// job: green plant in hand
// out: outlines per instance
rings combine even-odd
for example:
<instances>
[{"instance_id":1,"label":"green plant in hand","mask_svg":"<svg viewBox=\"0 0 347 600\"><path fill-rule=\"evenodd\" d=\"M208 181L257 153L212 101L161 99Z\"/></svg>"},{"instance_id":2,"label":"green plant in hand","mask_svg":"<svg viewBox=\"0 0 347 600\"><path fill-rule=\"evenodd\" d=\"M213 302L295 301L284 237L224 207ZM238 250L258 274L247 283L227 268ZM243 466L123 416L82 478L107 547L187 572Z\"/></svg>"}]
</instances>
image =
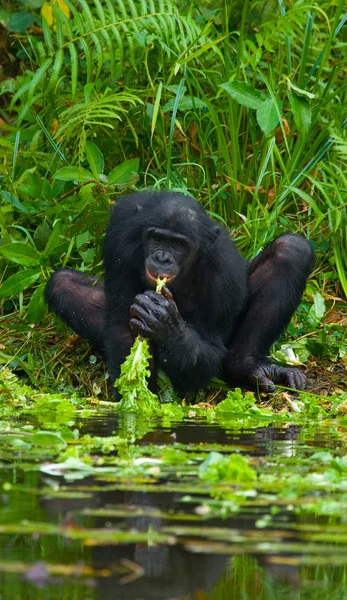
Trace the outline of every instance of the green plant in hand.
<instances>
[{"instance_id":1,"label":"green plant in hand","mask_svg":"<svg viewBox=\"0 0 347 600\"><path fill-rule=\"evenodd\" d=\"M149 363L151 358L148 341L141 336L137 336L129 354L121 366L121 374L114 384L123 398L116 408L121 411L139 411L143 412L150 411L158 404L158 397L148 389L147 380L150 375Z\"/></svg>"},{"instance_id":2,"label":"green plant in hand","mask_svg":"<svg viewBox=\"0 0 347 600\"><path fill-rule=\"evenodd\" d=\"M147 380L150 375L149 363L152 357L150 352L148 340L141 336L137 336L129 354L121 366L121 372L120 376L115 382L114 387L118 389L122 399L116 408L121 411L151 412L159 403L157 395L154 394L148 389ZM165 285L166 278L162 279L158 278L156 290L160 294Z\"/></svg>"}]
</instances>

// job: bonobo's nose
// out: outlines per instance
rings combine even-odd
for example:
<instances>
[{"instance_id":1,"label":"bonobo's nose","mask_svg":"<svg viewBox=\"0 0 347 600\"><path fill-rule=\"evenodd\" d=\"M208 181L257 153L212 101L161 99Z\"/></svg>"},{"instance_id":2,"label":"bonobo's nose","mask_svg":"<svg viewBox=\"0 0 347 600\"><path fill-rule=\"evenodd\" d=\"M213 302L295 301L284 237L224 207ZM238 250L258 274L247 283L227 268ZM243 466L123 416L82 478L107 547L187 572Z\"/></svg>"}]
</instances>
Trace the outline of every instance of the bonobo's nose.
<instances>
[{"instance_id":1,"label":"bonobo's nose","mask_svg":"<svg viewBox=\"0 0 347 600\"><path fill-rule=\"evenodd\" d=\"M155 254L154 257L155 261L159 264L163 266L168 266L172 264L172 259L170 255L162 250L158 250Z\"/></svg>"}]
</instances>

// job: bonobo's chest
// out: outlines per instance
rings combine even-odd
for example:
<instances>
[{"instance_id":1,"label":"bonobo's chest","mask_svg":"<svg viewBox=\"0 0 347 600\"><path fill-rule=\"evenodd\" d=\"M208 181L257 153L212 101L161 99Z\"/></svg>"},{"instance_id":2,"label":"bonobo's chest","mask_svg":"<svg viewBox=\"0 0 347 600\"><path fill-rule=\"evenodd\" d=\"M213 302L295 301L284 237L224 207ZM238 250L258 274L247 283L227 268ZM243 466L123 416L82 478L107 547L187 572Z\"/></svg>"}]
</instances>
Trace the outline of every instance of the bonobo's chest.
<instances>
[{"instance_id":1,"label":"bonobo's chest","mask_svg":"<svg viewBox=\"0 0 347 600\"><path fill-rule=\"evenodd\" d=\"M182 317L186 320L190 320L190 318L199 311L199 307L198 307L194 292L192 292L187 296L174 298L177 305L178 310Z\"/></svg>"}]
</instances>

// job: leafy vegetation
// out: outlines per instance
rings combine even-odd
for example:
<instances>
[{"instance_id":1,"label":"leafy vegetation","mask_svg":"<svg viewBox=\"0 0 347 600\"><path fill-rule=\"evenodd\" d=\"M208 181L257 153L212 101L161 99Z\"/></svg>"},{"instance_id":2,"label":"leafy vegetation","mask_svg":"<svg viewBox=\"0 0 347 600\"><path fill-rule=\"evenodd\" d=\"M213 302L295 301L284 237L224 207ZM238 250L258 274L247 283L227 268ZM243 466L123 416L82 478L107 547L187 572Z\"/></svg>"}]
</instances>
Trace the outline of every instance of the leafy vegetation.
<instances>
[{"instance_id":1,"label":"leafy vegetation","mask_svg":"<svg viewBox=\"0 0 347 600\"><path fill-rule=\"evenodd\" d=\"M100 597L152 597L218 600L346 598L347 554L345 514L347 507L346 423L347 419L347 346L346 321L347 267L346 8L344 0L243 1L127 0L20 0L2 3L0 10L0 347L0 595L6 598L95 600ZM273 351L274 356L291 364L306 364L309 374L309 391L294 396L285 390L261 400L252 393L229 389L219 380L212 381L209 393L180 398L160 373L160 403L147 395L145 383L149 352L144 351L136 389L146 393L134 411L132 368L125 368L123 382L130 393L118 406L108 401L108 380L100 360L58 320L47 314L42 292L52 270L65 265L102 276L101 249L109 208L119 194L146 186L183 190L195 196L215 220L223 221L248 259L284 230L307 235L316 251L317 263L296 316Z\"/></svg>"},{"instance_id":2,"label":"leafy vegetation","mask_svg":"<svg viewBox=\"0 0 347 600\"><path fill-rule=\"evenodd\" d=\"M110 204L128 188L147 186L174 188L192 193L214 217L228 225L241 250L250 258L281 231L297 231L309 237L317 252L317 265L298 316L289 329L290 339L281 341L274 350L278 358L305 363L310 356L345 360L346 341L342 309L347 290L346 219L346 127L345 6L342 0L307 3L300 0L288 5L250 0L227 7L221 2L148 1L110 0L45 2L36 0L27 4L27 10L4 6L0 18L6 37L1 83L0 158L1 301L5 342L0 350L0 361L25 371L32 380L44 385L49 381L47 368L60 385L71 385L71 376L61 369L66 350L53 335L43 299L44 284L54 268L66 265L101 274L101 247ZM79 381L90 393L106 389L102 381L92 381L86 371L79 374Z\"/></svg>"}]
</instances>

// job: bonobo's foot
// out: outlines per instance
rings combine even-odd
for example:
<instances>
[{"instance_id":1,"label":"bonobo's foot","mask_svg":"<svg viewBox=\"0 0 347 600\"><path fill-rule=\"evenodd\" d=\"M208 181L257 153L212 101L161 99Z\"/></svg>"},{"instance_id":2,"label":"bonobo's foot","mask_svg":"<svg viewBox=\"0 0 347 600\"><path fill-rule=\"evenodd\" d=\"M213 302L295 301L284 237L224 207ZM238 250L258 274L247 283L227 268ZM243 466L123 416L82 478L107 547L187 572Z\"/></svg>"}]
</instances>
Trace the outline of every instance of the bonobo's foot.
<instances>
[{"instance_id":1,"label":"bonobo's foot","mask_svg":"<svg viewBox=\"0 0 347 600\"><path fill-rule=\"evenodd\" d=\"M227 377L233 384L237 383L243 385L249 386L263 392L269 393L275 391L275 384L277 384L294 389L300 390L305 388L306 378L297 368L283 366L279 364L266 359L257 359L250 356L242 357L233 357L229 354L225 370Z\"/></svg>"}]
</instances>

